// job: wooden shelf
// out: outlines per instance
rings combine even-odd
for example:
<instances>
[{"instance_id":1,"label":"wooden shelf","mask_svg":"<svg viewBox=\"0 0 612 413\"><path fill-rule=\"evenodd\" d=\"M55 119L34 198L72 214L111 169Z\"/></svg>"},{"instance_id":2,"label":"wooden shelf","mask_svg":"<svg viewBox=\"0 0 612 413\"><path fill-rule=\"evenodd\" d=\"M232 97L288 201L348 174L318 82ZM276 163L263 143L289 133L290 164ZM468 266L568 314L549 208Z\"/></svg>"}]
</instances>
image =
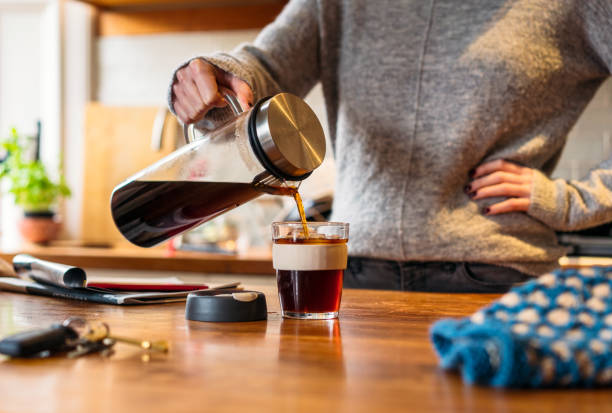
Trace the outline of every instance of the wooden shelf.
<instances>
[{"instance_id":1,"label":"wooden shelf","mask_svg":"<svg viewBox=\"0 0 612 413\"><path fill-rule=\"evenodd\" d=\"M131 35L142 35L175 32L185 32L223 30L258 29L272 22L286 4L288 0L255 0L247 1L243 0L229 1L207 0L181 0L177 1L165 0L78 0L98 8L97 19L97 35L102 36Z\"/></svg>"},{"instance_id":2,"label":"wooden shelf","mask_svg":"<svg viewBox=\"0 0 612 413\"><path fill-rule=\"evenodd\" d=\"M280 3L276 0L192 0L77 0L82 2L87 3L100 8L115 9L155 8L162 8L166 9L192 7L224 6L247 5L262 5Z\"/></svg>"},{"instance_id":3,"label":"wooden shelf","mask_svg":"<svg viewBox=\"0 0 612 413\"><path fill-rule=\"evenodd\" d=\"M138 270L167 271L226 274L255 274L274 275L271 258L271 252L267 250L253 250L241 255L231 255L195 252L181 251L170 251L163 248L154 248L148 249L132 247L124 248L58 247L49 247L33 245L25 245L17 251L0 251L0 258L12 263L12 258L18 253L26 253L41 259L87 268Z\"/></svg>"},{"instance_id":4,"label":"wooden shelf","mask_svg":"<svg viewBox=\"0 0 612 413\"><path fill-rule=\"evenodd\" d=\"M163 10L131 11L117 10L101 11L98 15L98 35L103 36L128 35L142 35L175 32L214 31L248 29L259 29L272 22L284 6L284 1L260 5L243 5L215 7Z\"/></svg>"}]
</instances>

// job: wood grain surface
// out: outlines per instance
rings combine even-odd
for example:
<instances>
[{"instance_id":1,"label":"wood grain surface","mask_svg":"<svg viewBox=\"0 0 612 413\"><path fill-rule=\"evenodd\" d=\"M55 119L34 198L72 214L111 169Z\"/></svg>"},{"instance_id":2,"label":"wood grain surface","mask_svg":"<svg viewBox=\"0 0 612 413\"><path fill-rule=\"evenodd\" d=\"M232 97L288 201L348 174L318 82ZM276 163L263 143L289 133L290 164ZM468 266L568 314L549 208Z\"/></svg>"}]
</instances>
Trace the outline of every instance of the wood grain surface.
<instances>
[{"instance_id":1,"label":"wood grain surface","mask_svg":"<svg viewBox=\"0 0 612 413\"><path fill-rule=\"evenodd\" d=\"M72 314L107 321L115 333L138 337L169 340L172 350L166 355L152 354L148 360L139 349L118 343L116 354L109 358L93 355L75 360L60 358L37 360L0 360L0 410L4 412L190 412L201 411L224 412L250 411L283 412L553 412L611 412L612 396L608 390L574 390L508 391L464 385L457 374L441 371L428 339L428 330L432 322L442 317L467 315L494 299L493 295L432 294L358 290L345 290L339 321L309 321L283 320L280 316L275 289L262 289L267 294L269 321L246 323L204 323L185 320L183 304L133 307L116 307L5 293L0 293L0 335L57 322Z\"/></svg>"}]
</instances>

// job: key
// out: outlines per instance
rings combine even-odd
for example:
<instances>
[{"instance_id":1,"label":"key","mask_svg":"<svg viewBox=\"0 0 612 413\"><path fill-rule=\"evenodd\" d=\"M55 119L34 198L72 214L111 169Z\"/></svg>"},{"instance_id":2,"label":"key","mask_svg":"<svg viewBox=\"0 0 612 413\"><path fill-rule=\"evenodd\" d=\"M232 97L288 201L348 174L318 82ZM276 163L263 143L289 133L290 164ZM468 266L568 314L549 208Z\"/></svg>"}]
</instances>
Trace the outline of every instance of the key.
<instances>
[{"instance_id":1,"label":"key","mask_svg":"<svg viewBox=\"0 0 612 413\"><path fill-rule=\"evenodd\" d=\"M89 332L83 335L83 338L89 341L96 342L102 342L102 344L111 345L111 346L116 342L128 344L137 346L145 350L149 350L167 353L168 349L168 345L166 341L162 340L157 341L145 340L139 340L122 336L110 335L110 329L106 323L97 323L90 326Z\"/></svg>"},{"instance_id":2,"label":"key","mask_svg":"<svg viewBox=\"0 0 612 413\"><path fill-rule=\"evenodd\" d=\"M119 342L132 345L138 346L143 349L148 350L156 351L165 353L168 352L168 345L166 341L162 340L155 341L145 340L139 340L125 337L115 336L110 336L103 339L103 342L111 341L115 342Z\"/></svg>"},{"instance_id":3,"label":"key","mask_svg":"<svg viewBox=\"0 0 612 413\"><path fill-rule=\"evenodd\" d=\"M78 338L77 332L69 326L55 324L46 328L23 332L7 337L0 341L0 353L14 357L31 357L64 350L74 348L71 342Z\"/></svg>"}]
</instances>

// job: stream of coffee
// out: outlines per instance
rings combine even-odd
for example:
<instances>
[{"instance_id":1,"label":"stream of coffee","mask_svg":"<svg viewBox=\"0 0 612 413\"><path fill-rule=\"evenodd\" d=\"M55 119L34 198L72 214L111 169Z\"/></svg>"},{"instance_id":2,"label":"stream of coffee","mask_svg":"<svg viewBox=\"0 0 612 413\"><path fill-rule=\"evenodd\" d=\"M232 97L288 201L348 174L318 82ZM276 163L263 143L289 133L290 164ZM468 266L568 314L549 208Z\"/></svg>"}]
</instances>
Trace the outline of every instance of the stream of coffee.
<instances>
[{"instance_id":1,"label":"stream of coffee","mask_svg":"<svg viewBox=\"0 0 612 413\"><path fill-rule=\"evenodd\" d=\"M296 203L301 220L305 238L310 238L310 236L306 219L306 217L301 197L299 193L296 188L294 195L293 193L293 197Z\"/></svg>"},{"instance_id":2,"label":"stream of coffee","mask_svg":"<svg viewBox=\"0 0 612 413\"><path fill-rule=\"evenodd\" d=\"M280 187L263 185L257 185L256 183L255 188L267 193L274 194L272 195L292 196L296 204L300 217L305 238L309 238L310 236L305 213L302 200L297 188L289 186L284 187Z\"/></svg>"}]
</instances>

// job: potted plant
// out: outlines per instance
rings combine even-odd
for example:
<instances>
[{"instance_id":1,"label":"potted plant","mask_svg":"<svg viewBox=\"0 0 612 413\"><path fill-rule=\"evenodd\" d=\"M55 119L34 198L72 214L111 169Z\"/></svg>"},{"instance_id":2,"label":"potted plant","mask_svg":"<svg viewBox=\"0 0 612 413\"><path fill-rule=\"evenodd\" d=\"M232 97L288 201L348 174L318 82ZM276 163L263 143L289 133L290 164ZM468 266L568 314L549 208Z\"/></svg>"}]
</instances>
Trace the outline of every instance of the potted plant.
<instances>
[{"instance_id":1,"label":"potted plant","mask_svg":"<svg viewBox=\"0 0 612 413\"><path fill-rule=\"evenodd\" d=\"M37 243L50 241L56 237L60 228L60 223L55 213L54 209L61 198L70 196L70 190L66 183L60 166L58 181L54 182L49 176L43 164L37 155L31 160L26 159L26 142L13 127L9 137L0 143L6 154L4 159L0 165L0 179L7 181L8 185L4 187L5 191L13 195L15 199L15 203L23 209L24 217L19 223L19 228L22 235L26 240Z\"/></svg>"}]
</instances>

